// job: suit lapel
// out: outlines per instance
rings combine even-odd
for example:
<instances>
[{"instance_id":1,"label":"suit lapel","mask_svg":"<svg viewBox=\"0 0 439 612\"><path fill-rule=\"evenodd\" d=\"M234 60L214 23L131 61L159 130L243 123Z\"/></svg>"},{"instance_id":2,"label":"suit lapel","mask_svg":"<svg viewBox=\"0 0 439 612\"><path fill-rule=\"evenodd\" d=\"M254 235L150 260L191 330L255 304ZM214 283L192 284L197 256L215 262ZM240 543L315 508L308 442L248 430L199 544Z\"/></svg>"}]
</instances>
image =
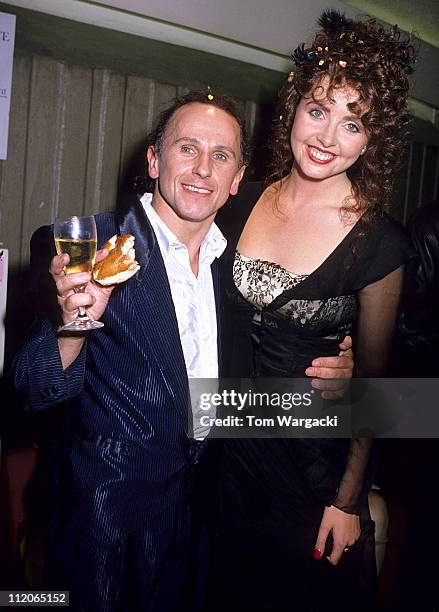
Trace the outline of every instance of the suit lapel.
<instances>
[{"instance_id":1,"label":"suit lapel","mask_svg":"<svg viewBox=\"0 0 439 612\"><path fill-rule=\"evenodd\" d=\"M211 267L215 298L217 329L217 341L218 361L219 377L223 376L222 375L222 314L223 307L220 280L220 264L217 258L215 259Z\"/></svg>"},{"instance_id":2,"label":"suit lapel","mask_svg":"<svg viewBox=\"0 0 439 612\"><path fill-rule=\"evenodd\" d=\"M135 247L137 260L141 267L130 285L130 298L132 306L146 340L155 358L162 375L187 428L188 416L187 410L188 392L188 386L186 370L174 306L164 263L154 233L144 212L141 204L137 199L135 203L120 220L120 233L131 233L136 237Z\"/></svg>"}]
</instances>

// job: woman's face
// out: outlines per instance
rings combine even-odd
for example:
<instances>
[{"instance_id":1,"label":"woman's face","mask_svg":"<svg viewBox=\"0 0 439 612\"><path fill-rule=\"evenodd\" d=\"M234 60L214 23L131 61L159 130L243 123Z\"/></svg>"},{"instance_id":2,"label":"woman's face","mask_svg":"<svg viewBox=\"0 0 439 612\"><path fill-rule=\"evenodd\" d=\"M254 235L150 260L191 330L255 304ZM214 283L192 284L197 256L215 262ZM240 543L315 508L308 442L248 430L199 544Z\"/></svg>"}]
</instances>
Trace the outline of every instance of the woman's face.
<instances>
[{"instance_id":1,"label":"woman's face","mask_svg":"<svg viewBox=\"0 0 439 612\"><path fill-rule=\"evenodd\" d=\"M329 100L326 94L327 89L324 82L314 90L314 99L309 95L302 98L297 108L294 122L292 128L290 140L296 168L305 176L311 179L320 180L345 174L347 170L356 162L367 142L368 138L360 118L352 113L348 108L348 104L358 101L359 95L354 89L347 85L333 90Z\"/></svg>"}]
</instances>

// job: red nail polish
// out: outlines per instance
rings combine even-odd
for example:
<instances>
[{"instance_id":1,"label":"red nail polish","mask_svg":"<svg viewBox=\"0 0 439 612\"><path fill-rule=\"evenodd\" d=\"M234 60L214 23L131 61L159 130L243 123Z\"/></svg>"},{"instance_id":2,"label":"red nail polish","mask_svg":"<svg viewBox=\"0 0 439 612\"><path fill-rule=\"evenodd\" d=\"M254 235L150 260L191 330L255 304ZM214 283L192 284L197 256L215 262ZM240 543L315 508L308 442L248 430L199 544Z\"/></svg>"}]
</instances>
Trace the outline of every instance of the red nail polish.
<instances>
[{"instance_id":1,"label":"red nail polish","mask_svg":"<svg viewBox=\"0 0 439 612\"><path fill-rule=\"evenodd\" d=\"M313 555L315 560L319 560L321 558L322 554L322 553L319 549L315 548L314 551Z\"/></svg>"}]
</instances>

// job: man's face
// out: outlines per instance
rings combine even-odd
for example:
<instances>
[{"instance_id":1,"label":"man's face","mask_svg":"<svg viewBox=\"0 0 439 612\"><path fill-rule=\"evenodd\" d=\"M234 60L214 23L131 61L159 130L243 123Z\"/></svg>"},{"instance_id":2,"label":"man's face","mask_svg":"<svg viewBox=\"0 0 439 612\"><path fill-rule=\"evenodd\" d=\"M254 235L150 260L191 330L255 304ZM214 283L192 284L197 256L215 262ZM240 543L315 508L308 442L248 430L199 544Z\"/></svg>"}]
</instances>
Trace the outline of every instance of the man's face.
<instances>
[{"instance_id":1,"label":"man's face","mask_svg":"<svg viewBox=\"0 0 439 612\"><path fill-rule=\"evenodd\" d=\"M235 119L223 110L210 105L199 103L190 103L178 109L172 117L167 127L160 152L155 151L154 147L149 147L147 154L150 177L157 180L153 203L155 209L168 224L180 220L197 223L213 220L217 211L227 200L230 194L235 196L245 168L240 165L240 128Z\"/></svg>"}]
</instances>

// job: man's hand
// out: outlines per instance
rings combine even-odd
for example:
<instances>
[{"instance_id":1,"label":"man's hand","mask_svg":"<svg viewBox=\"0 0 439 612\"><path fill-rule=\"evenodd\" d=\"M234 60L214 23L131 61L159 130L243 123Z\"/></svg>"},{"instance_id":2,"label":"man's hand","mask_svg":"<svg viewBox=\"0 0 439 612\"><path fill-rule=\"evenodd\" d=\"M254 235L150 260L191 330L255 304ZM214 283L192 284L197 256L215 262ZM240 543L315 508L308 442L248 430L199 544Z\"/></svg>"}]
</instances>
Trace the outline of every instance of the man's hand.
<instances>
[{"instance_id":1,"label":"man's hand","mask_svg":"<svg viewBox=\"0 0 439 612\"><path fill-rule=\"evenodd\" d=\"M353 546L360 536L361 531L359 517L356 515L346 513L334 506L326 507L325 508L315 546L314 553L314 558L319 559L324 552L327 538L330 532L332 532L333 540L332 550L330 554L327 558L332 565L336 565L339 561L343 553L349 554L349 551L344 549Z\"/></svg>"},{"instance_id":2,"label":"man's hand","mask_svg":"<svg viewBox=\"0 0 439 612\"><path fill-rule=\"evenodd\" d=\"M49 270L56 285L58 302L62 312L62 318L65 325L77 318L79 306L85 307L90 317L97 320L101 317L105 309L114 286L108 287L101 287L92 282L90 273L78 273L66 275L64 269L65 265L69 263L69 257L66 253L54 257L51 262ZM58 342L60 357L64 371L74 362L80 353L86 337L81 334L72 334L68 336L59 335ZM97 252L96 261L102 260L108 253L107 248ZM74 292L83 286L85 286L85 292Z\"/></svg>"},{"instance_id":3,"label":"man's hand","mask_svg":"<svg viewBox=\"0 0 439 612\"><path fill-rule=\"evenodd\" d=\"M64 267L69 263L69 256L65 254L55 256L52 260L49 270L56 285L58 297L58 303L62 312L62 317L65 325L77 318L78 310L79 306L86 308L90 318L97 320L101 317L105 309L114 286L108 287L102 287L92 282L90 273L83 273L65 274ZM108 253L108 249L103 249L97 252L96 261L101 261ZM74 292L81 287L85 287L85 292Z\"/></svg>"},{"instance_id":4,"label":"man's hand","mask_svg":"<svg viewBox=\"0 0 439 612\"><path fill-rule=\"evenodd\" d=\"M306 376L313 377L312 383L312 387L322 391L322 398L327 399L339 399L343 396L351 378L352 378L354 365L352 347L352 338L347 335L339 345L340 349L339 356L331 357L320 357L313 360L311 366L307 368L305 372Z\"/></svg>"}]
</instances>

